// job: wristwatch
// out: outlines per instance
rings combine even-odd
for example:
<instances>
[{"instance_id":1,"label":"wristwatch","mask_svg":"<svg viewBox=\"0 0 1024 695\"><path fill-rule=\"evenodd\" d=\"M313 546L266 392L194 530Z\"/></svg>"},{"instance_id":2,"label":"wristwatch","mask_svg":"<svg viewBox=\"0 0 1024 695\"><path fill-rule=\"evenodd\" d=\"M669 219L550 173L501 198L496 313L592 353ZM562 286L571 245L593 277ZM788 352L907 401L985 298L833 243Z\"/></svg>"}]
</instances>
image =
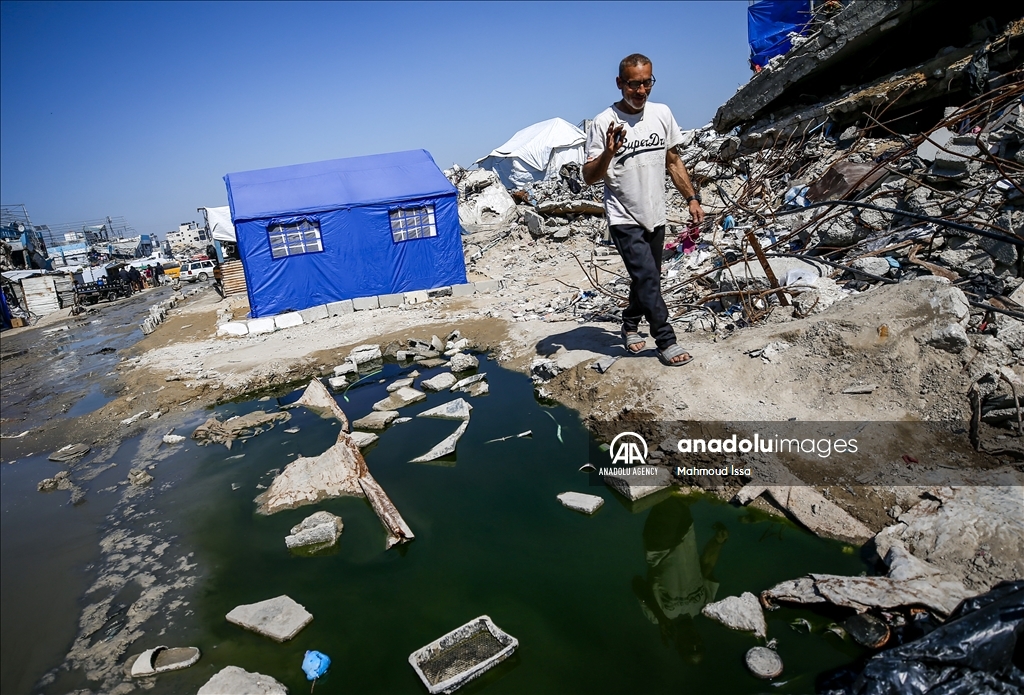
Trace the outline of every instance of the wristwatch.
<instances>
[{"instance_id":1,"label":"wristwatch","mask_svg":"<svg viewBox=\"0 0 1024 695\"><path fill-rule=\"evenodd\" d=\"M697 204L702 204L701 198L697 195L693 195L688 197L687 197L685 202L688 204L693 201L695 201L699 203Z\"/></svg>"}]
</instances>

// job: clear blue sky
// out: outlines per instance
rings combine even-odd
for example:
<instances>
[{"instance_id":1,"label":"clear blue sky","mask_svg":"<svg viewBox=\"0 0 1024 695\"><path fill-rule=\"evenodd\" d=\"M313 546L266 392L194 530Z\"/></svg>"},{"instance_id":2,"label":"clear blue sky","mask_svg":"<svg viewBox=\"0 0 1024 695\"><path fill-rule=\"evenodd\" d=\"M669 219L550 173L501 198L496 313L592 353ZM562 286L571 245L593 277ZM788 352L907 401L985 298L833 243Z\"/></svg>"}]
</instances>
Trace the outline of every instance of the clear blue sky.
<instances>
[{"instance_id":1,"label":"clear blue sky","mask_svg":"<svg viewBox=\"0 0 1024 695\"><path fill-rule=\"evenodd\" d=\"M34 223L51 224L121 215L139 232L163 235L185 221L201 219L196 207L226 205L224 173L382 152L426 148L443 169L456 162L467 167L528 124L558 116L577 124L619 98L614 83L618 60L632 51L651 56L658 81L651 99L669 104L683 129L709 123L719 105L747 81L746 2L419 3L84 3L2 2L0 22L0 203L25 203Z\"/></svg>"}]
</instances>

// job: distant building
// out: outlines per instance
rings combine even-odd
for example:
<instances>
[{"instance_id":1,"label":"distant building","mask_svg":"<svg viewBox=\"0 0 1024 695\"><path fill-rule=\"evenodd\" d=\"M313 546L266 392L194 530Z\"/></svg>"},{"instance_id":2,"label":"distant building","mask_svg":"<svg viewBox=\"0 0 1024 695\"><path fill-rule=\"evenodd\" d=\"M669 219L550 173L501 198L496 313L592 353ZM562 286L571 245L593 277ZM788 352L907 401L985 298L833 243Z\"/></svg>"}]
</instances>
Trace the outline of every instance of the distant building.
<instances>
[{"instance_id":1,"label":"distant building","mask_svg":"<svg viewBox=\"0 0 1024 695\"><path fill-rule=\"evenodd\" d=\"M210 243L211 235L205 227L201 227L194 221L180 224L178 231L172 231L167 233L166 240L172 248L195 247L204 247Z\"/></svg>"}]
</instances>

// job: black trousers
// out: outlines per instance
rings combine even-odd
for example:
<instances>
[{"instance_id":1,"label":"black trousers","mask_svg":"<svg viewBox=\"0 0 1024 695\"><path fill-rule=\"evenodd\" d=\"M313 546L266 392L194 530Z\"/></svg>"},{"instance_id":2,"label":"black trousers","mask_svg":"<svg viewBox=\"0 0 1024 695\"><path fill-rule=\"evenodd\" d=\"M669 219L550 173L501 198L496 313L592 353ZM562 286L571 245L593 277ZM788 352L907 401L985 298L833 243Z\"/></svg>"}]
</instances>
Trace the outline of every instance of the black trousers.
<instances>
[{"instance_id":1,"label":"black trousers","mask_svg":"<svg viewBox=\"0 0 1024 695\"><path fill-rule=\"evenodd\" d=\"M665 226L660 226L649 232L639 225L613 225L609 227L611 237L624 263L631 280L628 306L623 312L623 328L629 332L635 332L642 317L649 320L651 335L660 351L676 343L676 337L668 318L668 311L661 292L661 270L665 231Z\"/></svg>"}]
</instances>

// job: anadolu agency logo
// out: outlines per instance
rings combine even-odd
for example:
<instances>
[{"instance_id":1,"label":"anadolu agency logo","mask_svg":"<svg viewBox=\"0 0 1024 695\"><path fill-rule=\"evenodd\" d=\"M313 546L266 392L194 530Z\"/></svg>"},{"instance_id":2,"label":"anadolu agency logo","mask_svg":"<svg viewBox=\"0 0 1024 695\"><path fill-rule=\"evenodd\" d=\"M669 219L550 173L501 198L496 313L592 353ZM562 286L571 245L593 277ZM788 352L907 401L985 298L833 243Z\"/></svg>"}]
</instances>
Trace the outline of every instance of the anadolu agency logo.
<instances>
[{"instance_id":1,"label":"anadolu agency logo","mask_svg":"<svg viewBox=\"0 0 1024 695\"><path fill-rule=\"evenodd\" d=\"M657 467L645 466L649 451L646 440L639 434L627 431L617 434L612 440L609 446L610 467L602 467L598 470L600 475L657 475Z\"/></svg>"}]
</instances>

